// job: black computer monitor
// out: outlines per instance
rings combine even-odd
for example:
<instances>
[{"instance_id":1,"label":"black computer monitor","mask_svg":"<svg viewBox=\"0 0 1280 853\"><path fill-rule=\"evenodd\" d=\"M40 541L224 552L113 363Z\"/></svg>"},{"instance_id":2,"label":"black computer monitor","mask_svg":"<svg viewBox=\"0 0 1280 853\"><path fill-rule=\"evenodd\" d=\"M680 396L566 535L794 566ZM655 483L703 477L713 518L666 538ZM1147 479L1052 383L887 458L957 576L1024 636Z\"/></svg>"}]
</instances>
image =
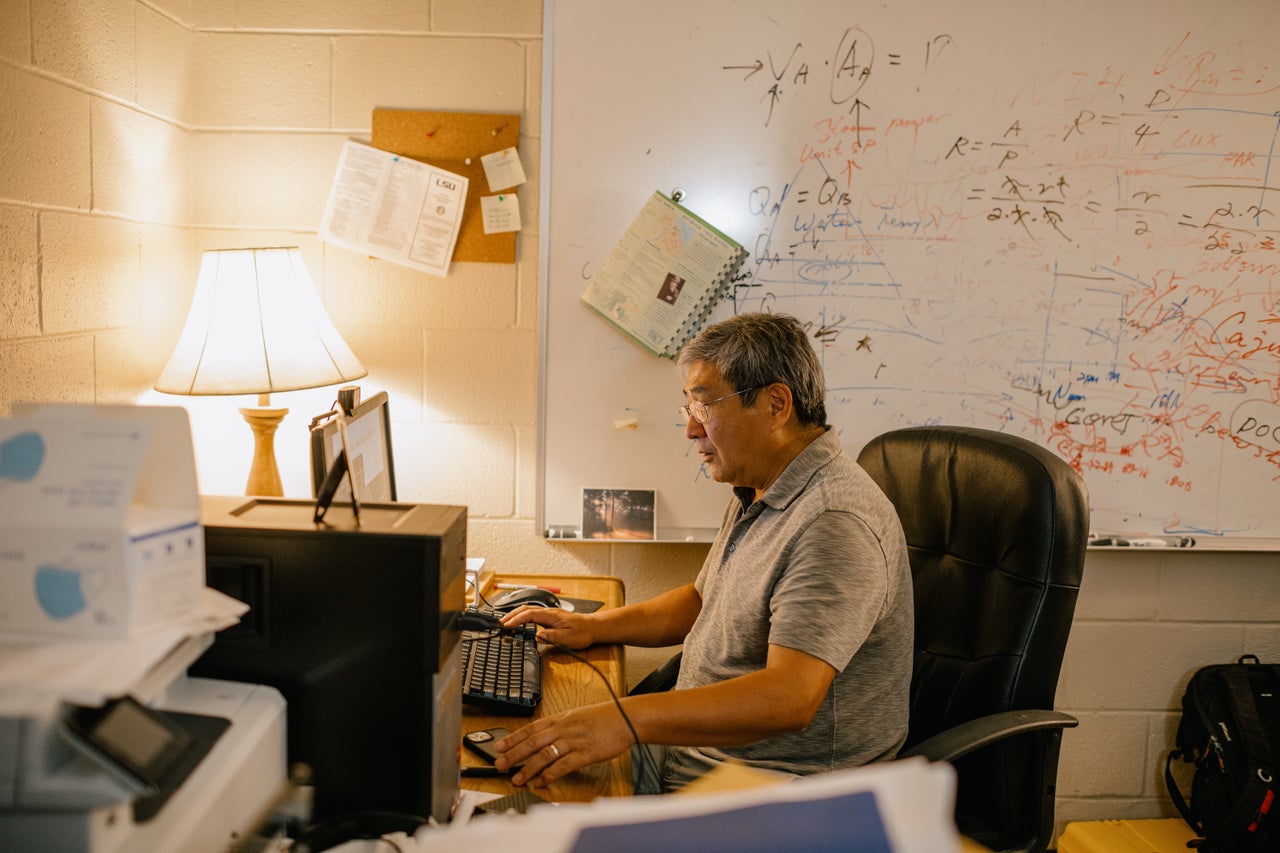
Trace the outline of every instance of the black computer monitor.
<instances>
[{"instance_id":1,"label":"black computer monitor","mask_svg":"<svg viewBox=\"0 0 1280 853\"><path fill-rule=\"evenodd\" d=\"M354 407L346 418L346 427L350 472L356 485L358 501L397 501L393 459L388 395L385 391L377 393ZM343 446L337 418L329 418L311 430L312 495L318 496L323 482ZM350 502L350 486L345 476L333 498L335 502Z\"/></svg>"},{"instance_id":2,"label":"black computer monitor","mask_svg":"<svg viewBox=\"0 0 1280 853\"><path fill-rule=\"evenodd\" d=\"M313 522L314 504L309 500L203 497L202 504L208 585L251 605L241 624L218 633L213 644L190 670L192 675L274 686L286 700L288 761L310 765L314 787L316 821L368 811L390 811L447 821L458 793L461 725L461 649L457 618L464 608L466 509L462 507L402 503L362 505L357 527L349 506L334 505L322 526Z\"/></svg>"}]
</instances>

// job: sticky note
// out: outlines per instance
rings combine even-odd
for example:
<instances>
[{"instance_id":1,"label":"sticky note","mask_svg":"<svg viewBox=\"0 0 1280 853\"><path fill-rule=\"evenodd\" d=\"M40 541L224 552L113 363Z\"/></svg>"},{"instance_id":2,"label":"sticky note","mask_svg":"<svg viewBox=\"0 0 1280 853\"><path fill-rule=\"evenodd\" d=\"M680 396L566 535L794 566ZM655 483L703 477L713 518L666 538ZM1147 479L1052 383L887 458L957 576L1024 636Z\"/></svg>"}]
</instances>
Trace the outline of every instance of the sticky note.
<instances>
[{"instance_id":1,"label":"sticky note","mask_svg":"<svg viewBox=\"0 0 1280 853\"><path fill-rule=\"evenodd\" d=\"M481 197L482 218L485 234L491 234L521 230L521 222L518 203L518 198L513 192Z\"/></svg>"},{"instance_id":2,"label":"sticky note","mask_svg":"<svg viewBox=\"0 0 1280 853\"><path fill-rule=\"evenodd\" d=\"M506 189L520 185L526 182L526 177L516 148L512 147L482 156L481 160L490 190Z\"/></svg>"}]
</instances>

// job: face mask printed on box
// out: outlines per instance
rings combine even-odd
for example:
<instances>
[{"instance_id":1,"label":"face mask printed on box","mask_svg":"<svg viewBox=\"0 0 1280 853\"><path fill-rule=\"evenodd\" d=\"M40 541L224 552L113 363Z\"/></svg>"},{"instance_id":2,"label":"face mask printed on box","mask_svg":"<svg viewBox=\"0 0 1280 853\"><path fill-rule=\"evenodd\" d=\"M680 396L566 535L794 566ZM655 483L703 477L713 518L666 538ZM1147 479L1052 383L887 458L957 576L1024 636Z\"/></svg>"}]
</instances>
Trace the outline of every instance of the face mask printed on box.
<instances>
[{"instance_id":1,"label":"face mask printed on box","mask_svg":"<svg viewBox=\"0 0 1280 853\"><path fill-rule=\"evenodd\" d=\"M36 598L44 612L52 619L62 621L83 612L103 584L101 572L82 572L78 570L51 565L41 565L36 570L34 580Z\"/></svg>"},{"instance_id":2,"label":"face mask printed on box","mask_svg":"<svg viewBox=\"0 0 1280 853\"><path fill-rule=\"evenodd\" d=\"M0 479L20 481L29 481L37 474L43 462L45 449L43 440L37 432L26 432L14 436L0 444Z\"/></svg>"}]
</instances>

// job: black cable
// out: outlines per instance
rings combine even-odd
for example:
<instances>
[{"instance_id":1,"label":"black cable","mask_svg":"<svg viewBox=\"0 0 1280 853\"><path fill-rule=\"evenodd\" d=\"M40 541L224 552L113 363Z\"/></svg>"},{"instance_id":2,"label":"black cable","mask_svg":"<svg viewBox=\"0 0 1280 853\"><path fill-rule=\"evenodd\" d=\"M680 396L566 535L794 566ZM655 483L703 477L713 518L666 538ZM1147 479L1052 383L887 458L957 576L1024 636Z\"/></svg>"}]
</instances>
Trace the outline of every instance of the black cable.
<instances>
[{"instance_id":1,"label":"black cable","mask_svg":"<svg viewBox=\"0 0 1280 853\"><path fill-rule=\"evenodd\" d=\"M474 633L486 631L485 637L490 638L498 636L506 629L501 626L500 621L492 604L480 591L477 583L476 588L477 598L493 612L485 613L477 606L473 606L464 610L459 622L460 629ZM480 619L490 620L482 624L478 620ZM466 627L470 621L471 627Z\"/></svg>"},{"instance_id":2,"label":"black cable","mask_svg":"<svg viewBox=\"0 0 1280 853\"><path fill-rule=\"evenodd\" d=\"M574 650L555 642L540 638L539 642L556 647L585 664L599 677L607 689L614 704L624 721L631 734L640 754L641 764L647 764L652 771L655 779L661 781L661 775L655 759L648 749L642 744L632 722L621 705L620 699L607 678L596 665ZM476 597L487 606L492 609L492 605L476 585Z\"/></svg>"},{"instance_id":3,"label":"black cable","mask_svg":"<svg viewBox=\"0 0 1280 853\"><path fill-rule=\"evenodd\" d=\"M497 617L477 610L466 610L459 615L457 624L461 631L472 633L488 632L484 635L489 638L498 636L505 630Z\"/></svg>"},{"instance_id":4,"label":"black cable","mask_svg":"<svg viewBox=\"0 0 1280 853\"><path fill-rule=\"evenodd\" d=\"M590 667L602 681L607 689L614 704L632 735L639 752L642 765L647 762L656 779L660 782L661 776L655 760L646 747L642 744L632 723L621 704L620 699L607 678L596 665L574 650L555 642L543 640L544 642L561 650Z\"/></svg>"}]
</instances>

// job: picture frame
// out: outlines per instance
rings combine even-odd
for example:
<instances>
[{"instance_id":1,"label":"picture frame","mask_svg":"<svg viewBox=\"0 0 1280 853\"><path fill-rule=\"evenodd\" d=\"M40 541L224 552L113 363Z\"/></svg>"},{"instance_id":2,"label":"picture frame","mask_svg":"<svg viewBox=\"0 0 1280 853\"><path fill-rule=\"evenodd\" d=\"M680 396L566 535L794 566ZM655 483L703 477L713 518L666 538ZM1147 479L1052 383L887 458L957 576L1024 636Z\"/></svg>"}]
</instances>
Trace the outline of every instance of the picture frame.
<instances>
[{"instance_id":1,"label":"picture frame","mask_svg":"<svg viewBox=\"0 0 1280 853\"><path fill-rule=\"evenodd\" d=\"M581 537L588 540L633 541L651 541L656 539L656 489L583 488L582 500Z\"/></svg>"}]
</instances>

